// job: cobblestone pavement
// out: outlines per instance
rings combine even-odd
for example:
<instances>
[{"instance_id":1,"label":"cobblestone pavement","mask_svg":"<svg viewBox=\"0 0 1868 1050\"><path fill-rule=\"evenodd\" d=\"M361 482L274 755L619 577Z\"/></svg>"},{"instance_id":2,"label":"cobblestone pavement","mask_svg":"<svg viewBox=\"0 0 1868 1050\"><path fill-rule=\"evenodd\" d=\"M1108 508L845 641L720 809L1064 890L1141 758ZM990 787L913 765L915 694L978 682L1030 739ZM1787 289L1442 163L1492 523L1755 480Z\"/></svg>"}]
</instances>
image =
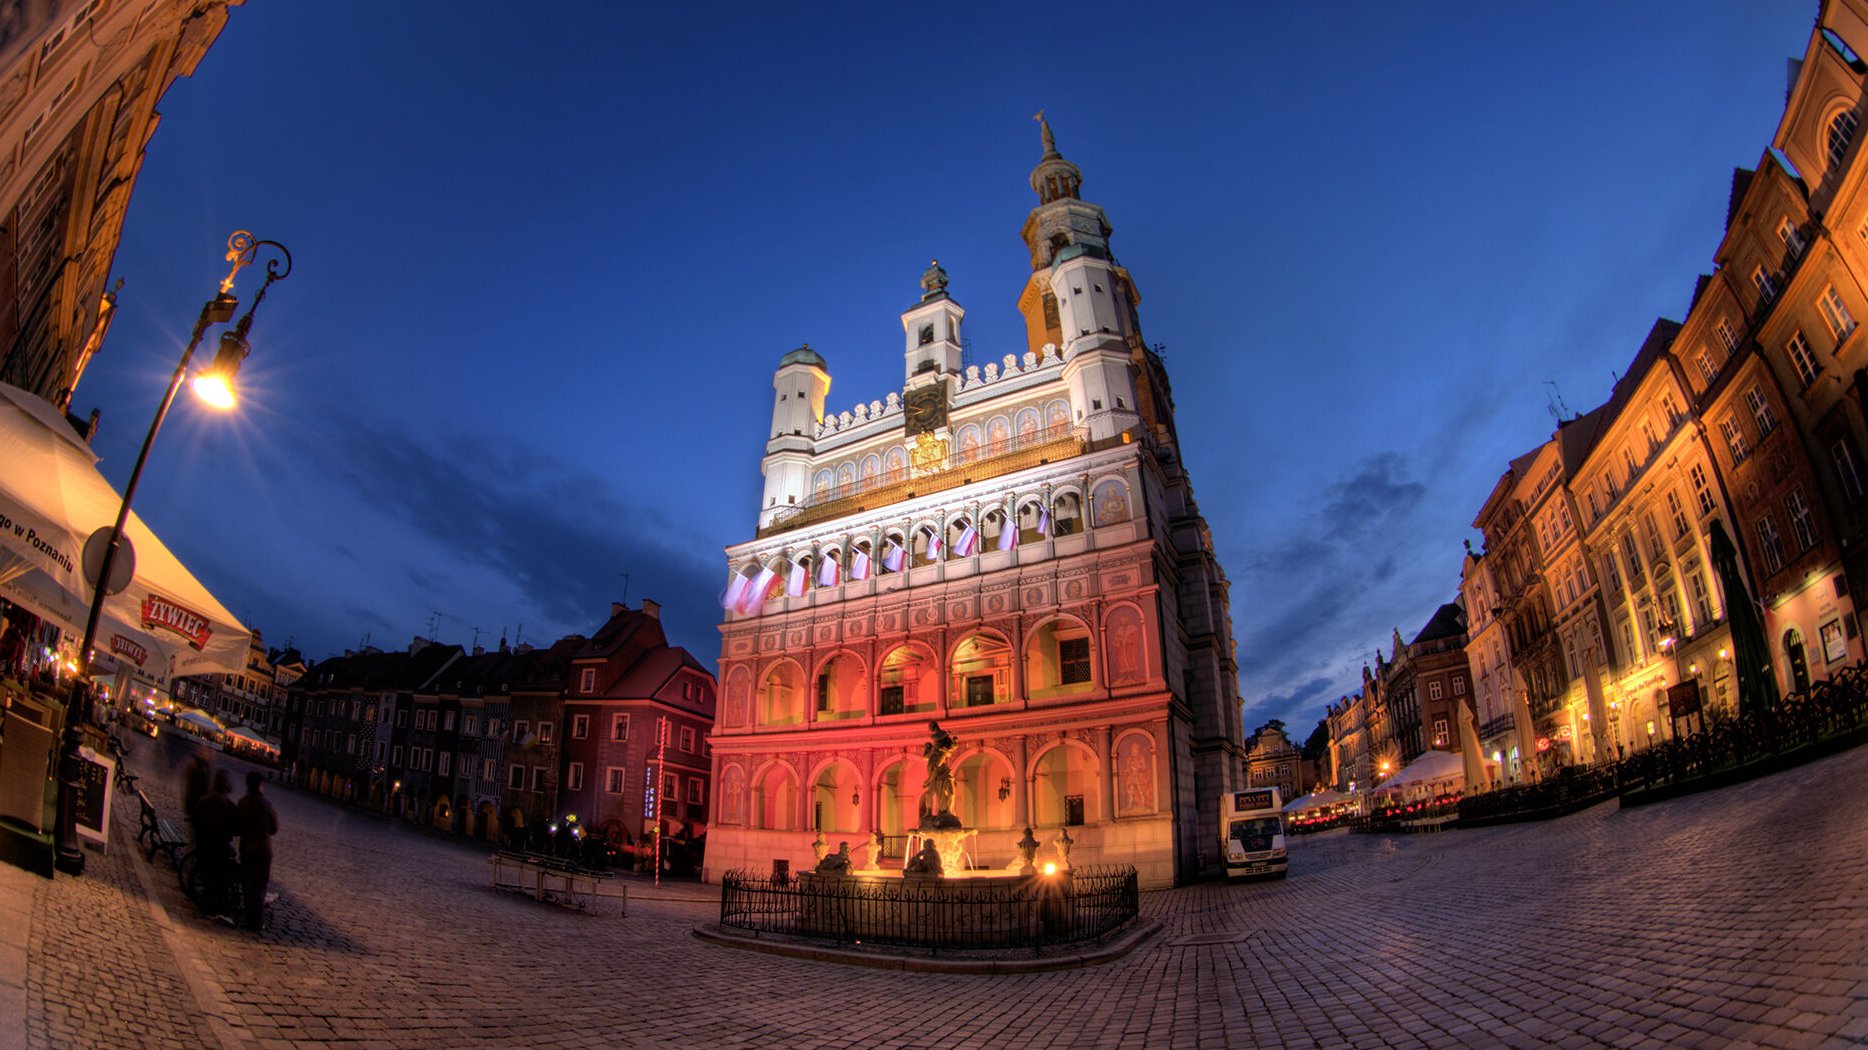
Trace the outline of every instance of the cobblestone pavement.
<instances>
[{"instance_id":1,"label":"cobblestone pavement","mask_svg":"<svg viewBox=\"0 0 1868 1050\"><path fill-rule=\"evenodd\" d=\"M1329 832L1298 840L1286 883L1212 884L1144 895L1143 910L1164 928L1127 957L1100 967L1004 976L879 971L744 952L695 940L689 933L718 914L712 887L633 884L627 917L591 917L489 890L485 848L403 828L270 784L280 815L274 925L257 935L206 922L183 899L165 860L146 863L129 847L135 807L118 807L114 846L79 879L32 880L25 1028L28 1046L307 1047L1036 1047L1843 1046L1868 1040L1868 747L1747 785L1623 812L1610 803L1559 821L1403 838ZM164 811L175 812L178 750L138 739L133 764Z\"/></svg>"}]
</instances>

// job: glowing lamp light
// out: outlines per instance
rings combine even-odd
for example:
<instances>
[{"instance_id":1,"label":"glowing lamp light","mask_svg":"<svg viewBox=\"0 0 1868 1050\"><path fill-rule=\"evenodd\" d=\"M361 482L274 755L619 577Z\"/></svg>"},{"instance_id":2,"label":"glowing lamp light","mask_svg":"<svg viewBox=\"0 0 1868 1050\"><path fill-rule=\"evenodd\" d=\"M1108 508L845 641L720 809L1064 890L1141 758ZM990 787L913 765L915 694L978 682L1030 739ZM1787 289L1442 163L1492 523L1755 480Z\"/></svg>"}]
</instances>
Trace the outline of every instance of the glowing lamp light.
<instances>
[{"instance_id":1,"label":"glowing lamp light","mask_svg":"<svg viewBox=\"0 0 1868 1050\"><path fill-rule=\"evenodd\" d=\"M1057 868L1056 863L1047 861L1043 867L1043 871L1046 876L1050 876L1055 875Z\"/></svg>"},{"instance_id":2,"label":"glowing lamp light","mask_svg":"<svg viewBox=\"0 0 1868 1050\"><path fill-rule=\"evenodd\" d=\"M197 375L192 384L197 397L210 406L223 411L233 408L238 399L234 387L234 379L242 362L250 352L250 344L236 331L230 331L222 334L215 360Z\"/></svg>"},{"instance_id":3,"label":"glowing lamp light","mask_svg":"<svg viewBox=\"0 0 1868 1050\"><path fill-rule=\"evenodd\" d=\"M1722 646L1718 651L1717 656L1718 654L1719 659L1724 660L1729 658L1728 650Z\"/></svg>"}]
</instances>

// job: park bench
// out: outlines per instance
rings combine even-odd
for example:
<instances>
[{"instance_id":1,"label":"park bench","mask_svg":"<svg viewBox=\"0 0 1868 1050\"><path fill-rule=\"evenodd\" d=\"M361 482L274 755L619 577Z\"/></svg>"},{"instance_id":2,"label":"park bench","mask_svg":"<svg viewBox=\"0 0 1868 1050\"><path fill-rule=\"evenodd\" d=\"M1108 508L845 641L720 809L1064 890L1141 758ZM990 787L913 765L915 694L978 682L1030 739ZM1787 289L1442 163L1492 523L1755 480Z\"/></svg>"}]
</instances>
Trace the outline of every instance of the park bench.
<instances>
[{"instance_id":1,"label":"park bench","mask_svg":"<svg viewBox=\"0 0 1868 1050\"><path fill-rule=\"evenodd\" d=\"M594 913L608 910L613 900L616 915L626 914L627 883L610 873L594 871L563 859L501 851L490 857L493 888L521 893L543 902L554 903Z\"/></svg>"},{"instance_id":2,"label":"park bench","mask_svg":"<svg viewBox=\"0 0 1868 1050\"><path fill-rule=\"evenodd\" d=\"M165 852L172 866L179 867L181 856L187 845L187 837L176 825L160 815L141 787L131 787L140 806L139 819L140 826L137 838L138 843L145 848L145 861L152 860L157 851Z\"/></svg>"}]
</instances>

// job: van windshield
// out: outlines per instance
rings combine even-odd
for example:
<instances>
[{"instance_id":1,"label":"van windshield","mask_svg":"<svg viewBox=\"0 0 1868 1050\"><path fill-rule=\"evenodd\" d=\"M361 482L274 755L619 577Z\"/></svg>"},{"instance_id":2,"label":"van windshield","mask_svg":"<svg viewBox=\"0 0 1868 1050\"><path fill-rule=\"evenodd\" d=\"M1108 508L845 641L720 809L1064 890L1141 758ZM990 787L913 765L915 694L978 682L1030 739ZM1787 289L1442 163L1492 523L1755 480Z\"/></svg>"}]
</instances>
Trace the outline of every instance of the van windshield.
<instances>
[{"instance_id":1,"label":"van windshield","mask_svg":"<svg viewBox=\"0 0 1868 1050\"><path fill-rule=\"evenodd\" d=\"M1229 838L1245 843L1255 838L1267 837L1283 833L1281 817L1266 817L1265 818L1234 820L1230 825Z\"/></svg>"}]
</instances>

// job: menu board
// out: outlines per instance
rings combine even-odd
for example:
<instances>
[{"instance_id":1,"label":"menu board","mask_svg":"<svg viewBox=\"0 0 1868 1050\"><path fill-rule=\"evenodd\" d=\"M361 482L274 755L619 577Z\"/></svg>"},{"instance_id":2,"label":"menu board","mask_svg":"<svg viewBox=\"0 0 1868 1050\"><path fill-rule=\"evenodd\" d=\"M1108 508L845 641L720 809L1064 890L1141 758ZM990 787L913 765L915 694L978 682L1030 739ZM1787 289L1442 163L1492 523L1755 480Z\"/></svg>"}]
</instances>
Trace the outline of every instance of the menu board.
<instances>
[{"instance_id":1,"label":"menu board","mask_svg":"<svg viewBox=\"0 0 1868 1050\"><path fill-rule=\"evenodd\" d=\"M79 747L79 775L74 797L77 831L82 838L94 844L101 851L105 847L110 814L111 792L110 763L88 747Z\"/></svg>"}]
</instances>

